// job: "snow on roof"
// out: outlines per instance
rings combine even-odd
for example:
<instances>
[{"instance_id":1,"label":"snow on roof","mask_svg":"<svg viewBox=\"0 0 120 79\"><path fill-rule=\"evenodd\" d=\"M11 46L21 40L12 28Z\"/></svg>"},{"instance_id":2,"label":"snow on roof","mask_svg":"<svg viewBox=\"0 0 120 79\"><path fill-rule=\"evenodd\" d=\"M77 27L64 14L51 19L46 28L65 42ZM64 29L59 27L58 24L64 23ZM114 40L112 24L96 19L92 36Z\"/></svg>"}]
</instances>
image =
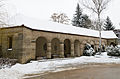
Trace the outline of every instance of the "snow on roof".
<instances>
[{"instance_id":1,"label":"snow on roof","mask_svg":"<svg viewBox=\"0 0 120 79\"><path fill-rule=\"evenodd\" d=\"M13 19L9 20L11 21L10 24L14 25L12 26L17 26L18 24L18 26L23 24L28 27L34 29L48 31L55 32L66 33L79 35L90 36L95 37L99 37L99 31L89 29L77 27L71 25L67 25L54 22L50 21L42 21L38 19L27 17L23 15L19 14L17 15L11 18ZM102 31L102 38L112 39L113 38L117 38L114 32L112 31Z\"/></svg>"}]
</instances>

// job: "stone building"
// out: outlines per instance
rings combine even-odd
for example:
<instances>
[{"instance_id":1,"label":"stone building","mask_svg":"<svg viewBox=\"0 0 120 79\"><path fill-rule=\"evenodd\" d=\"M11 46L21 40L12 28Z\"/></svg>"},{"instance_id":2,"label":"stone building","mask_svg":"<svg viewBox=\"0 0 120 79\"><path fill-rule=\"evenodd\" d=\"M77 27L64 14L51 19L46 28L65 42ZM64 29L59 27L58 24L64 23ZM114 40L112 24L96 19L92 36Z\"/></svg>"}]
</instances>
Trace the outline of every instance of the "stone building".
<instances>
[{"instance_id":1,"label":"stone building","mask_svg":"<svg viewBox=\"0 0 120 79\"><path fill-rule=\"evenodd\" d=\"M0 56L3 57L16 58L21 63L25 63L31 60L45 58L49 58L47 59L60 57L62 58L65 57L77 57L82 56L85 44L87 43L91 44L94 48L96 50L98 49L99 45L99 32L97 31L87 29L83 28L76 27L68 25L59 24L53 23L51 26L48 22L47 24L49 26L43 25L42 25L39 27L32 27L29 25L23 26L25 25L10 27L5 27L0 29ZM108 45L112 42L116 43L116 37L114 33L112 31L106 32L103 31L102 34L102 45Z\"/></svg>"},{"instance_id":2,"label":"stone building","mask_svg":"<svg viewBox=\"0 0 120 79\"><path fill-rule=\"evenodd\" d=\"M114 31L117 37L118 37L117 41L120 46L120 29L115 29Z\"/></svg>"}]
</instances>

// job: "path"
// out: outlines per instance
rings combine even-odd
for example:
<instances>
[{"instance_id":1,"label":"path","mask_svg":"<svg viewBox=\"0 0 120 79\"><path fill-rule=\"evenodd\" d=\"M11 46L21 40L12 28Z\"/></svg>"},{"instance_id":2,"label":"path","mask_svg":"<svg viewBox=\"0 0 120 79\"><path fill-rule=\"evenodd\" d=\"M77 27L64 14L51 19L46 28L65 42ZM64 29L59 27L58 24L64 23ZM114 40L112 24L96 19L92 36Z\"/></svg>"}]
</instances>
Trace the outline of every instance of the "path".
<instances>
[{"instance_id":1,"label":"path","mask_svg":"<svg viewBox=\"0 0 120 79\"><path fill-rule=\"evenodd\" d=\"M107 65L93 65L95 66L92 65L87 67L75 69L73 70L69 70L58 72L54 72L50 73L40 76L32 78L25 78L28 79L120 79L120 65L116 64L112 65L114 64L109 65L111 64Z\"/></svg>"}]
</instances>

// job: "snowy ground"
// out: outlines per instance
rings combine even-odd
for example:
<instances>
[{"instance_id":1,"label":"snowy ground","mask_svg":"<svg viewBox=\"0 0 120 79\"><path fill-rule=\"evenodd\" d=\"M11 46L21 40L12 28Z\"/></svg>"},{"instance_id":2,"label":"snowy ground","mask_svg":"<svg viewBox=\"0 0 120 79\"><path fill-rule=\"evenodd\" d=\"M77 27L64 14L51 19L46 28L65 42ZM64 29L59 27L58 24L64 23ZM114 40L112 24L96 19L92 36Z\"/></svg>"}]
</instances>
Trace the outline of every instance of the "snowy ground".
<instances>
[{"instance_id":1,"label":"snowy ground","mask_svg":"<svg viewBox=\"0 0 120 79\"><path fill-rule=\"evenodd\" d=\"M115 57L107 56L107 55L106 51L105 53L100 54L102 55L91 56L89 57L85 56L73 58L63 58L55 59L45 60L35 61L31 61L31 63L25 64L17 64L11 67L12 68L1 69L0 72L0 79L20 79L26 74L33 74L42 73L50 71L59 71L67 68L64 67L69 66L68 70L69 69L73 69L69 67L71 66L72 67L76 65L86 64L91 63L111 63L120 64L120 59L119 57Z\"/></svg>"}]
</instances>

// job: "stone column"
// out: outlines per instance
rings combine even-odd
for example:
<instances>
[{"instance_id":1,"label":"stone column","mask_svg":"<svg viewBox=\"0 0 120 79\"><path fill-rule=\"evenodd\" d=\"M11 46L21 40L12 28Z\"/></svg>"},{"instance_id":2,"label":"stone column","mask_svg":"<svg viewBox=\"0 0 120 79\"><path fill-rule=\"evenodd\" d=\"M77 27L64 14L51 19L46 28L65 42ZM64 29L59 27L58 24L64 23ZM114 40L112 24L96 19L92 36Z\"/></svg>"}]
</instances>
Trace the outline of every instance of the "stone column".
<instances>
[{"instance_id":1,"label":"stone column","mask_svg":"<svg viewBox=\"0 0 120 79\"><path fill-rule=\"evenodd\" d=\"M80 56L84 55L83 54L84 46L86 46L82 43L81 42L80 49Z\"/></svg>"},{"instance_id":2,"label":"stone column","mask_svg":"<svg viewBox=\"0 0 120 79\"><path fill-rule=\"evenodd\" d=\"M74 43L71 43L71 56L74 57Z\"/></svg>"},{"instance_id":3,"label":"stone column","mask_svg":"<svg viewBox=\"0 0 120 79\"><path fill-rule=\"evenodd\" d=\"M81 50L80 52L81 46L80 48L80 44L79 42L78 53L78 57L81 56Z\"/></svg>"},{"instance_id":4,"label":"stone column","mask_svg":"<svg viewBox=\"0 0 120 79\"><path fill-rule=\"evenodd\" d=\"M48 42L47 45L47 58L50 59L51 57L51 42Z\"/></svg>"},{"instance_id":5,"label":"stone column","mask_svg":"<svg viewBox=\"0 0 120 79\"><path fill-rule=\"evenodd\" d=\"M35 59L36 57L36 42L37 41L33 40L31 42L31 50L32 48L31 53L31 59Z\"/></svg>"},{"instance_id":6,"label":"stone column","mask_svg":"<svg viewBox=\"0 0 120 79\"><path fill-rule=\"evenodd\" d=\"M64 58L64 43L60 43L60 57L63 58Z\"/></svg>"}]
</instances>

